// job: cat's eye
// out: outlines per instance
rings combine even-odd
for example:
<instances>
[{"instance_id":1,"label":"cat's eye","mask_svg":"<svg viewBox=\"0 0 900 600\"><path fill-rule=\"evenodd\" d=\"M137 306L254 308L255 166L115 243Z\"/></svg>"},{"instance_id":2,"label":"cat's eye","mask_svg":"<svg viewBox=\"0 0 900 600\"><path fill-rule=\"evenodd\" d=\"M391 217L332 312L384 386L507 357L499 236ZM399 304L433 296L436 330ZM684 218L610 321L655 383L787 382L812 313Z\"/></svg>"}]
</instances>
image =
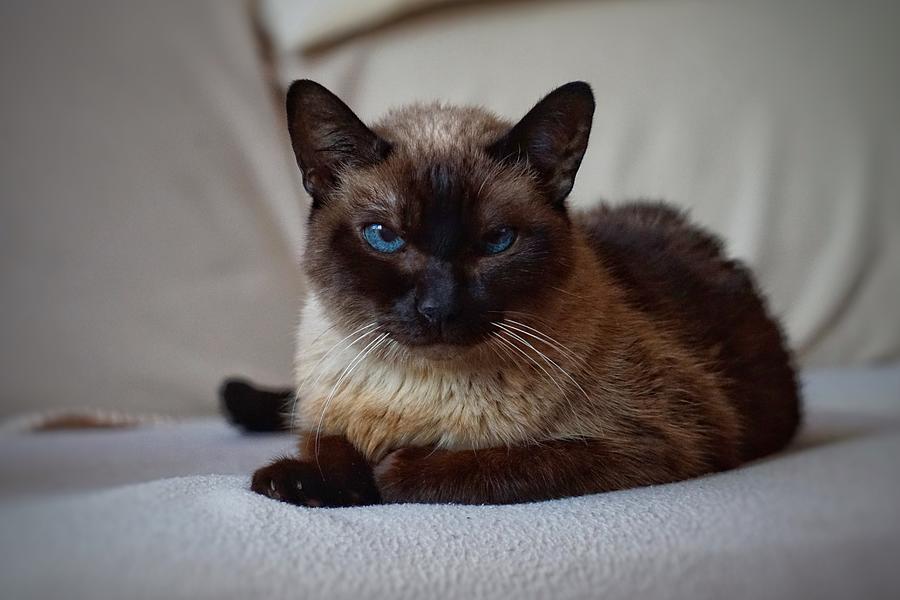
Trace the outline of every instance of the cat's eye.
<instances>
[{"instance_id":1,"label":"cat's eye","mask_svg":"<svg viewBox=\"0 0 900 600\"><path fill-rule=\"evenodd\" d=\"M495 229L484 236L483 241L484 253L492 255L502 253L512 245L516 238L516 232L512 228L503 226Z\"/></svg>"},{"instance_id":2,"label":"cat's eye","mask_svg":"<svg viewBox=\"0 0 900 600\"><path fill-rule=\"evenodd\" d=\"M398 251L405 245L405 241L395 232L391 229L381 224L375 223L364 226L362 231L363 237L370 246L377 251L383 253L393 253Z\"/></svg>"}]
</instances>

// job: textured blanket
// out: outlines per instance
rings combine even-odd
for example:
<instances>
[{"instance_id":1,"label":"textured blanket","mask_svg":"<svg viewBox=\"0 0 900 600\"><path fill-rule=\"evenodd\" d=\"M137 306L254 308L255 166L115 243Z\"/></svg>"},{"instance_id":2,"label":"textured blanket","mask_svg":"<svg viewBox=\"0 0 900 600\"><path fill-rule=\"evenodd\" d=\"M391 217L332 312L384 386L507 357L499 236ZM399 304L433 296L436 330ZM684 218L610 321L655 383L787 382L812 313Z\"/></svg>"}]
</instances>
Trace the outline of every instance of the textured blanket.
<instances>
[{"instance_id":1,"label":"textured blanket","mask_svg":"<svg viewBox=\"0 0 900 600\"><path fill-rule=\"evenodd\" d=\"M681 483L550 502L501 507L405 505L341 509L308 509L278 503L248 492L248 475L254 465L292 445L288 436L246 437L213 420L164 425L131 431L0 436L0 579L5 598L464 598L852 598L896 598L900 584L900 369L823 373L807 378L808 412L805 433L788 452L737 470Z\"/></svg>"}]
</instances>

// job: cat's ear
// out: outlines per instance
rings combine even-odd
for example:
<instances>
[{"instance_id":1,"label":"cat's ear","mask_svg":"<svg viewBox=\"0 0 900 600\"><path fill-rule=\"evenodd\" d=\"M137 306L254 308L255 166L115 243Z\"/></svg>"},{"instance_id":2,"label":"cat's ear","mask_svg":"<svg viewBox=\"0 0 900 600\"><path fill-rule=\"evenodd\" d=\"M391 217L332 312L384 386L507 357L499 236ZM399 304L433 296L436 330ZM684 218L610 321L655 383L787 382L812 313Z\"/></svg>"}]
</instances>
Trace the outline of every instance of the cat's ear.
<instances>
[{"instance_id":1,"label":"cat's ear","mask_svg":"<svg viewBox=\"0 0 900 600\"><path fill-rule=\"evenodd\" d=\"M595 105L594 97L590 87L586 82L576 81L564 85L551 92L541 100L508 132L488 148L489 154L501 161L527 161L537 175L540 183L549 200L557 207L562 208L565 199L573 187L576 174L587 147Z\"/></svg>"},{"instance_id":2,"label":"cat's ear","mask_svg":"<svg viewBox=\"0 0 900 600\"><path fill-rule=\"evenodd\" d=\"M293 149L302 174L304 187L313 199L313 208L318 207L324 202L337 183L343 169L373 164L385 158L389 154L391 146L367 127L344 102L324 87L310 80L297 80L291 84L286 99L288 127Z\"/></svg>"}]
</instances>

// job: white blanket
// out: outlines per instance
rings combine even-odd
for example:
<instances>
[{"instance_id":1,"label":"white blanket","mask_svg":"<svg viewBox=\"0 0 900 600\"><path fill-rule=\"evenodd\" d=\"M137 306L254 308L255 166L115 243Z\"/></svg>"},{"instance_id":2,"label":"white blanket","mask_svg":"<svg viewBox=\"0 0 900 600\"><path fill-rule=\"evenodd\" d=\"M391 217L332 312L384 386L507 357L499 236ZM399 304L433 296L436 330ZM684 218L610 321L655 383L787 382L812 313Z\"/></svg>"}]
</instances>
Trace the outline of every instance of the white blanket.
<instances>
[{"instance_id":1,"label":"white blanket","mask_svg":"<svg viewBox=\"0 0 900 600\"><path fill-rule=\"evenodd\" d=\"M551 502L500 507L406 505L340 509L301 509L254 495L247 490L249 471L263 460L291 446L289 436L240 436L219 422L201 421L131 431L0 436L0 576L4 598L465 598L821 598L896 598L900 587L900 468L900 368L822 373L807 378L808 425L797 445L785 453L731 472L682 483Z\"/></svg>"}]
</instances>

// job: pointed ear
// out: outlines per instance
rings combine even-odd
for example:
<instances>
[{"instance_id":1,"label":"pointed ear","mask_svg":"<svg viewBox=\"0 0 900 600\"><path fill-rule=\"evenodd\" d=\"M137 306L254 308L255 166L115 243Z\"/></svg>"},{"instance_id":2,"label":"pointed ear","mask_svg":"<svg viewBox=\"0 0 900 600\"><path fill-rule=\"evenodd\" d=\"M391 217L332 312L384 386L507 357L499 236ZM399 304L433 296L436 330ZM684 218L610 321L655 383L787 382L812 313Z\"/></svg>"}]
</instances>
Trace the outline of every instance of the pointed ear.
<instances>
[{"instance_id":1,"label":"pointed ear","mask_svg":"<svg viewBox=\"0 0 900 600\"><path fill-rule=\"evenodd\" d=\"M527 161L536 173L549 200L558 208L563 208L564 201L573 187L576 174L587 147L595 104L593 93L587 83L578 81L566 84L554 90L537 103L511 130L487 149L490 154L500 161Z\"/></svg>"},{"instance_id":2,"label":"pointed ear","mask_svg":"<svg viewBox=\"0 0 900 600\"><path fill-rule=\"evenodd\" d=\"M342 169L373 164L387 157L390 151L390 144L376 135L359 119L347 105L323 86L310 80L297 80L291 84L287 94L286 103L288 126L293 149L302 174L304 187L313 199L313 208L320 206L337 184Z\"/></svg>"}]
</instances>

